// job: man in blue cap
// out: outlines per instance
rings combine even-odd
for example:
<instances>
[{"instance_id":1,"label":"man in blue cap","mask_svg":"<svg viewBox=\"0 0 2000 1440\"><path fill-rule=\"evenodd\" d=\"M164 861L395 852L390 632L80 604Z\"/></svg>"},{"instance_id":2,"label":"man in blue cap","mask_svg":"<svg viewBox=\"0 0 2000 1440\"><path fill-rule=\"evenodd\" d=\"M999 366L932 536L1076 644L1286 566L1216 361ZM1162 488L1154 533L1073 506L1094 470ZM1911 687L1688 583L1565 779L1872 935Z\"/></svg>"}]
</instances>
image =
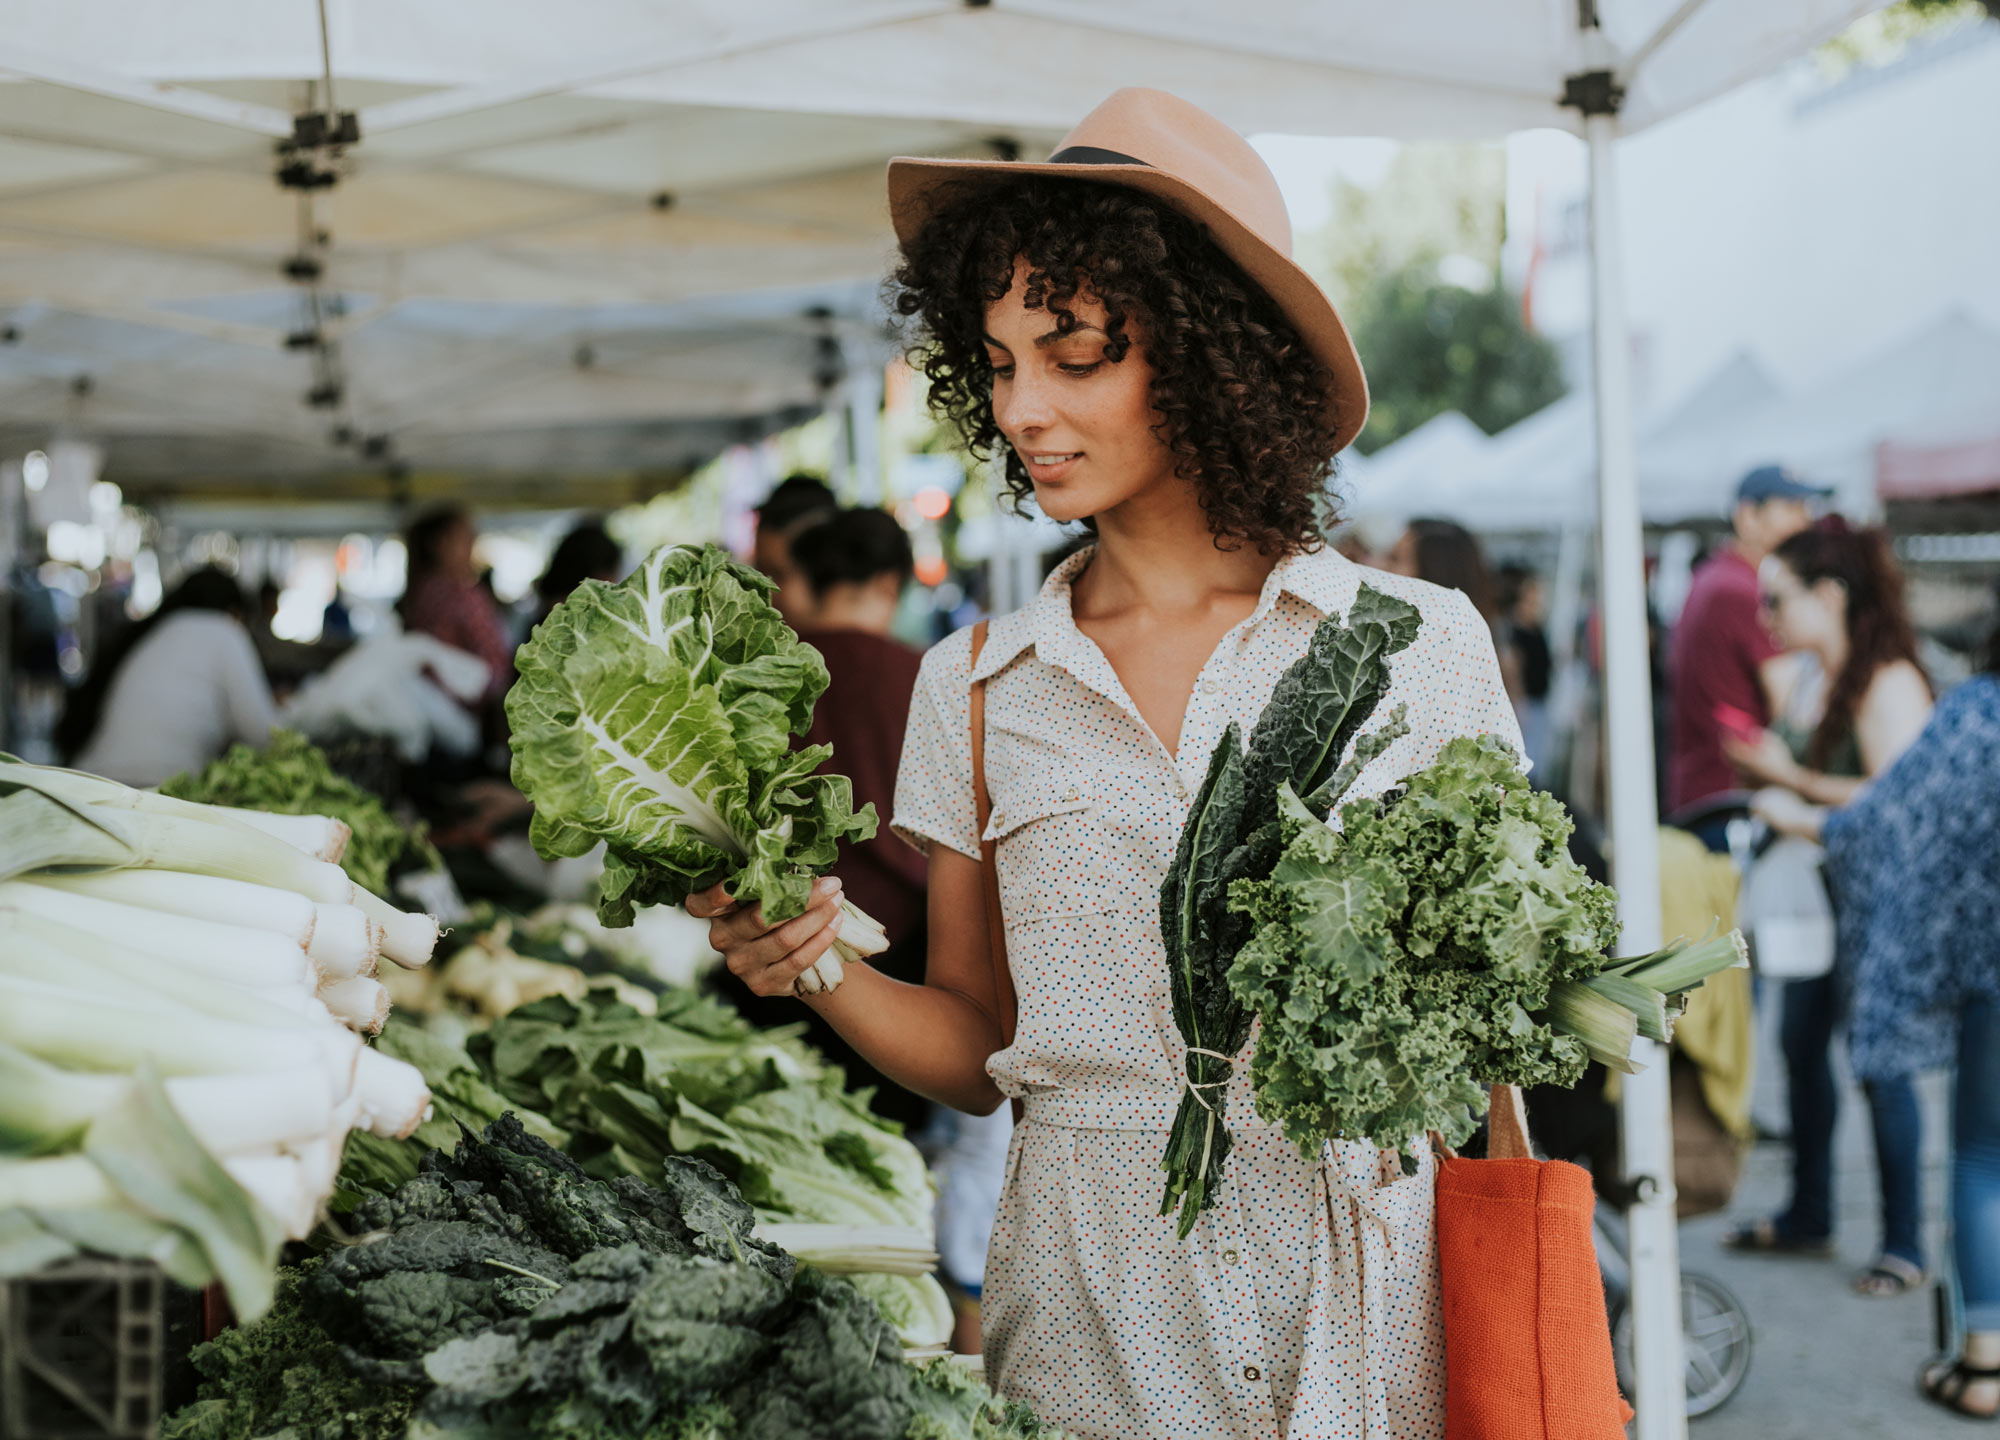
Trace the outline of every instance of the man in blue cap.
<instances>
[{"instance_id":1,"label":"man in blue cap","mask_svg":"<svg viewBox=\"0 0 2000 1440\"><path fill-rule=\"evenodd\" d=\"M1684 609L1672 635L1668 656L1671 703L1668 739L1667 804L1669 814L1681 812L1710 797L1741 788L1745 782L1724 754L1721 741L1727 724L1766 726L1772 717L1767 667L1779 651L1760 619L1757 567L1777 546L1812 524L1814 504L1833 492L1804 483L1779 465L1766 465L1750 471L1738 484L1732 518L1734 537L1695 571ZM1721 823L1694 828L1714 851L1727 848Z\"/></svg>"}]
</instances>

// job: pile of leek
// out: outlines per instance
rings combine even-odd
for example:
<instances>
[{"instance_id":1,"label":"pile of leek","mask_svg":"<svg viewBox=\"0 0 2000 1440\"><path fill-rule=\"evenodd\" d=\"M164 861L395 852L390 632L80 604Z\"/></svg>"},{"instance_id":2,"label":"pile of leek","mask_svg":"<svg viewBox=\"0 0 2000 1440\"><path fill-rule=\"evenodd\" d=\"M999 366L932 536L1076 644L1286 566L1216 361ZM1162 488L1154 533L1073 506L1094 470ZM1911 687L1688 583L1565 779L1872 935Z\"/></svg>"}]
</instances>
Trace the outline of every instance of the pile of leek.
<instances>
[{"instance_id":1,"label":"pile of leek","mask_svg":"<svg viewBox=\"0 0 2000 1440\"><path fill-rule=\"evenodd\" d=\"M0 756L0 1276L23 1273L80 1251L149 1257L184 1284L224 1283L239 1315L254 1316L269 1305L277 1246L311 1230L332 1190L349 1130L405 1137L429 1115L431 1097L420 1071L365 1044L388 1017L387 993L375 977L381 958L414 967L428 962L439 931L432 917L405 913L351 882L338 865L347 827L315 816L277 816L198 805Z\"/></svg>"}]
</instances>

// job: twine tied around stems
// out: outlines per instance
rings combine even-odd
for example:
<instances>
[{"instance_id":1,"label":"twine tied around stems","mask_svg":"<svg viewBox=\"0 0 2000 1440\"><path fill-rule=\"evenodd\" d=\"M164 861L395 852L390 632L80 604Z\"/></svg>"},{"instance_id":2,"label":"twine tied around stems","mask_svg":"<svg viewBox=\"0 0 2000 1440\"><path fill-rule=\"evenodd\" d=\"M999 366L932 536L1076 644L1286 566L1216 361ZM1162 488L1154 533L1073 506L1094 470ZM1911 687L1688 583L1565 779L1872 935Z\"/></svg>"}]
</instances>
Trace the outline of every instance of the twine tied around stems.
<instances>
[{"instance_id":1,"label":"twine tied around stems","mask_svg":"<svg viewBox=\"0 0 2000 1440\"><path fill-rule=\"evenodd\" d=\"M1188 1092L1207 1112L1201 1162L1196 1174L1205 1177L1213 1145L1214 1134L1221 1114L1202 1092L1210 1088L1226 1087L1233 1075L1234 1057L1197 1046L1188 1046L1186 1067L1189 1076L1184 1083ZM1225 1068L1225 1074L1221 1079L1203 1082L1193 1078L1195 1056L1207 1057L1221 1062Z\"/></svg>"}]
</instances>

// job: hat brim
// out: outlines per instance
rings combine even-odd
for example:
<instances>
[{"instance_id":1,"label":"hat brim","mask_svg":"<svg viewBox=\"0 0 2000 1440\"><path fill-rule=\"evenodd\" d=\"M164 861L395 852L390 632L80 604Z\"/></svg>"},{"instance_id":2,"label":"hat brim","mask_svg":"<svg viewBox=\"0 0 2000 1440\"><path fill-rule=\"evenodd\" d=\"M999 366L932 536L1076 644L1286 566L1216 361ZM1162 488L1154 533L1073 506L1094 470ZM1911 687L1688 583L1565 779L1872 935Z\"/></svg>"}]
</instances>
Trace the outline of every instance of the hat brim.
<instances>
[{"instance_id":1,"label":"hat brim","mask_svg":"<svg viewBox=\"0 0 2000 1440\"><path fill-rule=\"evenodd\" d=\"M1336 424L1336 449L1346 448L1361 431L1368 413L1367 381L1354 345L1331 300L1307 272L1194 185L1146 164L1078 164L898 157L888 164L888 188L891 213L899 243L908 246L935 212L942 188L953 183L1007 180L1028 175L1118 185L1156 196L1204 226L1219 248L1271 297L1330 374Z\"/></svg>"}]
</instances>

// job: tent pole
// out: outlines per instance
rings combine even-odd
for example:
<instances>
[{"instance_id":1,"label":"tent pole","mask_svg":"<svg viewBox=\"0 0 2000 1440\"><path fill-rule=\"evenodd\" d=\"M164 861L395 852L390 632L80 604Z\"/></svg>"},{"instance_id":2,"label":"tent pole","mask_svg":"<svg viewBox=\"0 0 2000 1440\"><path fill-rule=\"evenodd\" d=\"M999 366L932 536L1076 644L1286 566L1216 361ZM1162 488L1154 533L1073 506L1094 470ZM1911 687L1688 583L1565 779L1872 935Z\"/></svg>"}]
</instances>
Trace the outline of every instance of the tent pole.
<instances>
[{"instance_id":1,"label":"tent pole","mask_svg":"<svg viewBox=\"0 0 2000 1440\"><path fill-rule=\"evenodd\" d=\"M1611 856L1622 924L1620 953L1645 953L1661 944L1662 917L1643 542L1637 493L1636 450L1615 156L1616 114L1613 108L1584 115L1590 174L1590 236L1593 278L1593 341L1600 525L1599 587L1604 636ZM1641 1037L1633 1049L1640 1073L1625 1078L1621 1090L1621 1141L1626 1181L1636 1187L1638 1198L1628 1213L1637 1440L1685 1440L1685 1388L1667 1054L1665 1047Z\"/></svg>"}]
</instances>

